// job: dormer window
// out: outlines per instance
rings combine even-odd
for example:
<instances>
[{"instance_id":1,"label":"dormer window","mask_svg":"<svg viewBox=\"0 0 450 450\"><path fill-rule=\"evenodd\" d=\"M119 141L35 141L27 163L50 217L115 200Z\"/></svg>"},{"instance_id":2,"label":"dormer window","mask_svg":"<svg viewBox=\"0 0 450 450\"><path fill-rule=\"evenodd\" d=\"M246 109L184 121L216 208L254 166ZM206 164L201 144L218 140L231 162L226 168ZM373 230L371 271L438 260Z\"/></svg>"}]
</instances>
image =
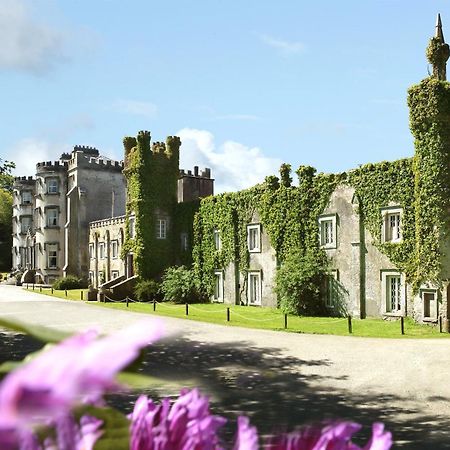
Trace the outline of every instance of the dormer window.
<instances>
[{"instance_id":1,"label":"dormer window","mask_svg":"<svg viewBox=\"0 0 450 450\"><path fill-rule=\"evenodd\" d=\"M402 208L387 208L382 210L383 221L382 232L382 241L386 243L389 242L396 243L402 240Z\"/></svg>"}]
</instances>

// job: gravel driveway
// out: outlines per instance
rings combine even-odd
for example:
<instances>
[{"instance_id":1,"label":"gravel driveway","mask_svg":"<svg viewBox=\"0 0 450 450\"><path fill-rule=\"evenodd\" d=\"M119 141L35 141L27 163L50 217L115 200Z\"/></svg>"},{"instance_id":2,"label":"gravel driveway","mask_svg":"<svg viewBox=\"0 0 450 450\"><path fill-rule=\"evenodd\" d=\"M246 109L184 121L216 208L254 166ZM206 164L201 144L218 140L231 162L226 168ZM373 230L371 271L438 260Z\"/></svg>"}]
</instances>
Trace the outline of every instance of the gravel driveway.
<instances>
[{"instance_id":1,"label":"gravel driveway","mask_svg":"<svg viewBox=\"0 0 450 450\"><path fill-rule=\"evenodd\" d=\"M382 420L393 433L397 448L420 449L450 449L450 371L449 356L450 340L382 339L299 334L239 328L168 318L164 319L169 337L151 348L145 360L145 371L179 384L198 385L212 397L214 405L231 417L240 412L249 414L262 432L324 418L350 418L365 425L364 435L373 421ZM0 315L70 331L96 327L108 332L142 319L143 315L124 311L117 311L79 302L53 299L12 286L0 285ZM176 394L169 391L176 388L167 388L165 393Z\"/></svg>"}]
</instances>

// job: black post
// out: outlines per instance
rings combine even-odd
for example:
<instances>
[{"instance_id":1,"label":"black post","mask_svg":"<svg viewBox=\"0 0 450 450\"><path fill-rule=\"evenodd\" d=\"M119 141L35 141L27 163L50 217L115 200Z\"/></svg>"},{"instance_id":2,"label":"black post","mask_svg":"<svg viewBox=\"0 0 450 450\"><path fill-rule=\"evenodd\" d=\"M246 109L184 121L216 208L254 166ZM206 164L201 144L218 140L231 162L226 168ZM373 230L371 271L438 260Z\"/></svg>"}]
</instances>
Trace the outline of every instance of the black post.
<instances>
[{"instance_id":1,"label":"black post","mask_svg":"<svg viewBox=\"0 0 450 450\"><path fill-rule=\"evenodd\" d=\"M189 307L187 302L185 305L185 313L187 317L189 314Z\"/></svg>"},{"instance_id":2,"label":"black post","mask_svg":"<svg viewBox=\"0 0 450 450\"><path fill-rule=\"evenodd\" d=\"M39 289L40 292L42 292L42 286L40 286Z\"/></svg>"},{"instance_id":3,"label":"black post","mask_svg":"<svg viewBox=\"0 0 450 450\"><path fill-rule=\"evenodd\" d=\"M348 330L349 334L352 334L352 319L350 315L348 317Z\"/></svg>"},{"instance_id":4,"label":"black post","mask_svg":"<svg viewBox=\"0 0 450 450\"><path fill-rule=\"evenodd\" d=\"M80 299L83 300L84 299L83 296L84 294L82 290L81 289L80 295Z\"/></svg>"},{"instance_id":5,"label":"black post","mask_svg":"<svg viewBox=\"0 0 450 450\"><path fill-rule=\"evenodd\" d=\"M33 282L32 287L33 292L35 290L35 286Z\"/></svg>"},{"instance_id":6,"label":"black post","mask_svg":"<svg viewBox=\"0 0 450 450\"><path fill-rule=\"evenodd\" d=\"M404 318L403 316L399 319L401 319L401 334L403 335L405 334L404 329Z\"/></svg>"},{"instance_id":7,"label":"black post","mask_svg":"<svg viewBox=\"0 0 450 450\"><path fill-rule=\"evenodd\" d=\"M230 309L231 308L227 307L227 322L231 321L230 320Z\"/></svg>"},{"instance_id":8,"label":"black post","mask_svg":"<svg viewBox=\"0 0 450 450\"><path fill-rule=\"evenodd\" d=\"M154 298L153 303L153 311L156 311L156 301Z\"/></svg>"},{"instance_id":9,"label":"black post","mask_svg":"<svg viewBox=\"0 0 450 450\"><path fill-rule=\"evenodd\" d=\"M129 300L127 296L126 299L126 306L129 307Z\"/></svg>"},{"instance_id":10,"label":"black post","mask_svg":"<svg viewBox=\"0 0 450 450\"><path fill-rule=\"evenodd\" d=\"M287 329L288 325L288 318L286 312L284 315L284 328Z\"/></svg>"},{"instance_id":11,"label":"black post","mask_svg":"<svg viewBox=\"0 0 450 450\"><path fill-rule=\"evenodd\" d=\"M439 333L442 333L442 316L439 316Z\"/></svg>"},{"instance_id":12,"label":"black post","mask_svg":"<svg viewBox=\"0 0 450 450\"><path fill-rule=\"evenodd\" d=\"M53 294L53 286L51 289L51 294Z\"/></svg>"},{"instance_id":13,"label":"black post","mask_svg":"<svg viewBox=\"0 0 450 450\"><path fill-rule=\"evenodd\" d=\"M67 289L65 289L65 295L67 298Z\"/></svg>"}]
</instances>

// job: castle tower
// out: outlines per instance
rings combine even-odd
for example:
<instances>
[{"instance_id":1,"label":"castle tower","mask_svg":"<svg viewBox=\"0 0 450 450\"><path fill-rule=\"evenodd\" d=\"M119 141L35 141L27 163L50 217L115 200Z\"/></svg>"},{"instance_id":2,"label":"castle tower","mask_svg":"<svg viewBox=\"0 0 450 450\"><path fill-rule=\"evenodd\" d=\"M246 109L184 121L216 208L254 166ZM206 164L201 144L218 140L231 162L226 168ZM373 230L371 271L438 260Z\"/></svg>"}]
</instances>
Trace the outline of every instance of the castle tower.
<instances>
[{"instance_id":1,"label":"castle tower","mask_svg":"<svg viewBox=\"0 0 450 450\"><path fill-rule=\"evenodd\" d=\"M416 265L415 288L419 289L428 283L441 286L443 280L450 278L450 244L449 227L450 191L450 83L446 82L446 62L449 56L449 46L445 43L440 15L438 15L435 35L430 41L427 51L427 58L433 67L432 74L417 85L410 87L408 94L408 105L410 109L410 128L415 140L414 170L415 184Z\"/></svg>"},{"instance_id":2,"label":"castle tower","mask_svg":"<svg viewBox=\"0 0 450 450\"><path fill-rule=\"evenodd\" d=\"M140 131L136 137L124 137L125 165L124 172L127 182L127 228L125 246L126 252L127 276L138 275L146 279L154 278L160 275L164 269L173 263L174 255L174 212L177 201L177 187L179 172L179 149L181 142L177 136L168 136L165 143L156 141L151 145L151 137L149 131Z\"/></svg>"}]
</instances>

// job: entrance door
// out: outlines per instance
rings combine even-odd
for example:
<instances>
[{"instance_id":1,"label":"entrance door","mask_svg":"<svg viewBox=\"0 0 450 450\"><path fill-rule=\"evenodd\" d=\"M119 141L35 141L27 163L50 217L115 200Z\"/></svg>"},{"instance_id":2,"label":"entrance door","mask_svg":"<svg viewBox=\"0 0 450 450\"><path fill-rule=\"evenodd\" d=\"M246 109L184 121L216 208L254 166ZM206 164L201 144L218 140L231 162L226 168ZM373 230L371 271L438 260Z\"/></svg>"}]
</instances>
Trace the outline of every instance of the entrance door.
<instances>
[{"instance_id":1,"label":"entrance door","mask_svg":"<svg viewBox=\"0 0 450 450\"><path fill-rule=\"evenodd\" d=\"M135 256L131 253L127 254L127 272L126 274L127 278L134 276L134 271L133 256Z\"/></svg>"}]
</instances>

